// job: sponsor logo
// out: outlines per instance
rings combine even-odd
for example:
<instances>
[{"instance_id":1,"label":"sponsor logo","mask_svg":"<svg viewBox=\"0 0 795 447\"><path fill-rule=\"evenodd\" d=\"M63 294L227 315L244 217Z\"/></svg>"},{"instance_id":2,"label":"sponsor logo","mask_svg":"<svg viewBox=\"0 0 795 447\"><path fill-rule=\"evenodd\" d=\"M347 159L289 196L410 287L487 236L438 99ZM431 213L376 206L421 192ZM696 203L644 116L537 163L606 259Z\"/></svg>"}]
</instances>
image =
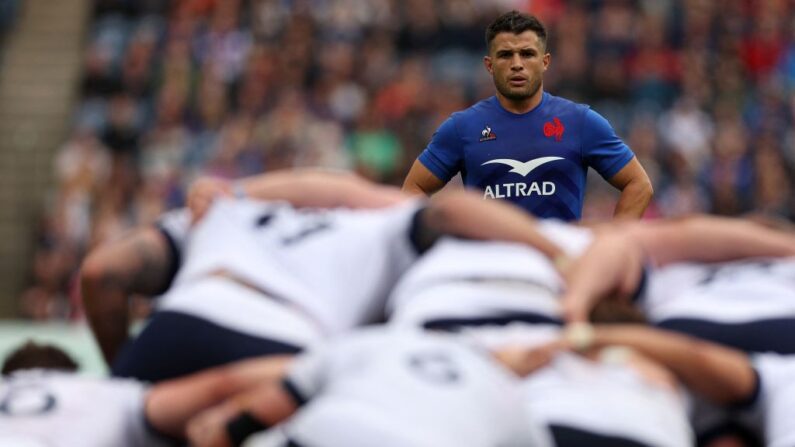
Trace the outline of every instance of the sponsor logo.
<instances>
[{"instance_id":1,"label":"sponsor logo","mask_svg":"<svg viewBox=\"0 0 795 447\"><path fill-rule=\"evenodd\" d=\"M554 140L558 142L562 141L563 134L565 130L565 128L559 118L554 117L552 122L546 122L543 127L543 132L545 137L554 137Z\"/></svg>"},{"instance_id":2,"label":"sponsor logo","mask_svg":"<svg viewBox=\"0 0 795 447\"><path fill-rule=\"evenodd\" d=\"M518 183L505 183L486 187L484 191L484 198L489 198L496 199L500 198L527 197L534 195L541 196L547 196L554 195L556 188L554 183L549 181L542 182ZM525 177L538 167L551 162L564 159L563 157L550 156L533 159L526 162L510 159L499 159L489 160L481 165L494 164L503 164L511 167L510 172L518 174Z\"/></svg>"},{"instance_id":3,"label":"sponsor logo","mask_svg":"<svg viewBox=\"0 0 795 447\"><path fill-rule=\"evenodd\" d=\"M484 129L481 132L481 136L479 140L480 142L492 140L496 139L496 135L492 132L491 128L487 124Z\"/></svg>"},{"instance_id":4,"label":"sponsor logo","mask_svg":"<svg viewBox=\"0 0 795 447\"><path fill-rule=\"evenodd\" d=\"M542 165L550 162L565 159L562 157L550 156L548 157L542 157L530 160L526 162L521 162L517 160L509 159L496 159L485 162L481 165L494 164L503 164L512 168L509 172L517 173L525 177L531 172Z\"/></svg>"},{"instance_id":5,"label":"sponsor logo","mask_svg":"<svg viewBox=\"0 0 795 447\"><path fill-rule=\"evenodd\" d=\"M517 183L507 183L490 186L485 187L483 198L496 199L519 197L528 197L533 195L542 196L547 196L554 195L556 189L554 182L545 181L543 182Z\"/></svg>"}]
</instances>

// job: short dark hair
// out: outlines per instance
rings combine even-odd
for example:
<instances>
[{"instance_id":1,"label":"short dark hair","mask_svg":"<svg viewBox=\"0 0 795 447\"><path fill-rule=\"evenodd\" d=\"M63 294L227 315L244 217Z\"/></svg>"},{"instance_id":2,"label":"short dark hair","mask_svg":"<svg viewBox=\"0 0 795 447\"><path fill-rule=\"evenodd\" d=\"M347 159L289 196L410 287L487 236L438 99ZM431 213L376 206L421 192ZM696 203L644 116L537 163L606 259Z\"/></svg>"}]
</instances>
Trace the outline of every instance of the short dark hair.
<instances>
[{"instance_id":1,"label":"short dark hair","mask_svg":"<svg viewBox=\"0 0 795 447\"><path fill-rule=\"evenodd\" d=\"M58 347L52 345L38 344L32 341L28 341L22 346L13 352L6 358L1 371L3 375L7 375L19 370L38 368L74 371L78 370L78 365L71 357Z\"/></svg>"},{"instance_id":2,"label":"short dark hair","mask_svg":"<svg viewBox=\"0 0 795 447\"><path fill-rule=\"evenodd\" d=\"M527 31L531 31L535 32L543 46L546 48L547 36L547 32L545 27L539 19L532 15L513 10L499 16L486 29L486 38L487 50L490 49L490 44L498 33L509 32L515 34L520 34Z\"/></svg>"}]
</instances>

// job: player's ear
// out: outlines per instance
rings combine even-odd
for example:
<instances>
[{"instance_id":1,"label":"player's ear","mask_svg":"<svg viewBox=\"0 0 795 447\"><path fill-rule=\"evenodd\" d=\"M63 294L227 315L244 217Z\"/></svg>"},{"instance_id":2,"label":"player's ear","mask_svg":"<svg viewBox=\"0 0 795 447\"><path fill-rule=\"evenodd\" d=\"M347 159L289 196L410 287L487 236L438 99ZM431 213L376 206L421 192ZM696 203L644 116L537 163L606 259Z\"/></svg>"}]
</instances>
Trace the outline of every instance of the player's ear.
<instances>
[{"instance_id":1,"label":"player's ear","mask_svg":"<svg viewBox=\"0 0 795 447\"><path fill-rule=\"evenodd\" d=\"M485 67L488 72L493 75L492 57L488 56L484 56L483 61Z\"/></svg>"},{"instance_id":2,"label":"player's ear","mask_svg":"<svg viewBox=\"0 0 795 447\"><path fill-rule=\"evenodd\" d=\"M551 54L547 52L547 53L544 54L543 59L543 69L545 72L548 68L551 60Z\"/></svg>"}]
</instances>

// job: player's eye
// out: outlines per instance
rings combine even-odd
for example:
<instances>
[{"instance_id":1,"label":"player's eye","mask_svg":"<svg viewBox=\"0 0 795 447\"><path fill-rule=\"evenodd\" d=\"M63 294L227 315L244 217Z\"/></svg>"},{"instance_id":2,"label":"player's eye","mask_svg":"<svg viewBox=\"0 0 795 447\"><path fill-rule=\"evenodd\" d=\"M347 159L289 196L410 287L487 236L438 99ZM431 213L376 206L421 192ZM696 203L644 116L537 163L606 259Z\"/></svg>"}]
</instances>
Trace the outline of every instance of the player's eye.
<instances>
[{"instance_id":1,"label":"player's eye","mask_svg":"<svg viewBox=\"0 0 795 447\"><path fill-rule=\"evenodd\" d=\"M537 54L533 51L529 50L524 50L526 51L521 51L520 54L523 58L531 58L535 56Z\"/></svg>"}]
</instances>

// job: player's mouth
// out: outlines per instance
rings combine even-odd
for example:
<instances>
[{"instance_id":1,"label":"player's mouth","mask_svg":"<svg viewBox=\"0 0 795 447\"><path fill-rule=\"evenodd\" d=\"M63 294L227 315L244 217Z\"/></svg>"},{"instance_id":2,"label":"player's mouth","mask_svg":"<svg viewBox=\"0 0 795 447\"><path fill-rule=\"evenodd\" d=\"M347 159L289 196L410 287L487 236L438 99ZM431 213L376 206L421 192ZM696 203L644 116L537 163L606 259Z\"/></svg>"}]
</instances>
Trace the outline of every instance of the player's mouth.
<instances>
[{"instance_id":1,"label":"player's mouth","mask_svg":"<svg viewBox=\"0 0 795 447\"><path fill-rule=\"evenodd\" d=\"M511 86L518 87L524 86L527 82L527 79L523 77L519 76L514 76L509 78L509 83Z\"/></svg>"}]
</instances>

